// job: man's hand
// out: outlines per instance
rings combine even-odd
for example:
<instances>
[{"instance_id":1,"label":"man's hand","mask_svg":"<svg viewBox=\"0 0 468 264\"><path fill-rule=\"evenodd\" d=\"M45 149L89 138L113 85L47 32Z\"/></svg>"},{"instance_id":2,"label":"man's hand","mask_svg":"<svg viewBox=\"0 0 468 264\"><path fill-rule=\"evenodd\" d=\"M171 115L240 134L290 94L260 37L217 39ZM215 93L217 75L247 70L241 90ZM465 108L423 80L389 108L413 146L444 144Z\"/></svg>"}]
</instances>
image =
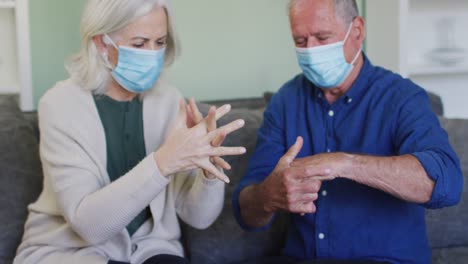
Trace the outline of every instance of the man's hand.
<instances>
[{"instance_id":1,"label":"man's hand","mask_svg":"<svg viewBox=\"0 0 468 264\"><path fill-rule=\"evenodd\" d=\"M347 169L351 167L352 163L353 155L339 152L340 153L324 153L311 156L294 160L290 165L292 168L304 170L304 174L315 179L320 179L324 176L323 173L324 171L328 172L326 176L326 180L331 180L342 176L346 173Z\"/></svg>"},{"instance_id":2,"label":"man's hand","mask_svg":"<svg viewBox=\"0 0 468 264\"><path fill-rule=\"evenodd\" d=\"M293 167L291 165L303 146L303 139L299 136L295 143L280 160L274 170L266 180L259 186L260 194L266 212L271 213L278 211L285 211L295 213L312 213L316 211L314 202L317 200L319 191L323 180L329 180L335 178L330 175L331 170L324 167L314 167L307 163L307 166L301 166L302 162Z\"/></svg>"}]
</instances>

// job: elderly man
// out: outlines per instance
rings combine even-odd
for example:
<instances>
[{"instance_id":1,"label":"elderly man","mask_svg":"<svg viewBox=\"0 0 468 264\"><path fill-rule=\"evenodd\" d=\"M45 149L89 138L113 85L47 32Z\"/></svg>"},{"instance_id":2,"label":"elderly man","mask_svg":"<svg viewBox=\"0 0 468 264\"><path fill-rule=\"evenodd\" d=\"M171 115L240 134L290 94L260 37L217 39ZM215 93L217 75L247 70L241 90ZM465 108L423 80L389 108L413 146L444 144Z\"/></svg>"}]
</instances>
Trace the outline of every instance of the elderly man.
<instances>
[{"instance_id":1,"label":"elderly man","mask_svg":"<svg viewBox=\"0 0 468 264\"><path fill-rule=\"evenodd\" d=\"M326 259L399 263L430 263L431 253L426 235L425 222L425 208L439 208L456 204L460 199L463 182L458 158L449 144L446 132L441 127L435 115L431 110L426 92L410 81L387 70L374 66L361 50L365 36L365 21L358 14L355 0L292 0L290 4L290 23L299 64L304 72L285 84L273 98L265 112L263 125L258 132L258 145L250 161L248 171L236 189L233 200L236 218L242 227L248 230L266 230L278 211L287 211L291 217L283 254L290 262Z\"/></svg>"}]
</instances>

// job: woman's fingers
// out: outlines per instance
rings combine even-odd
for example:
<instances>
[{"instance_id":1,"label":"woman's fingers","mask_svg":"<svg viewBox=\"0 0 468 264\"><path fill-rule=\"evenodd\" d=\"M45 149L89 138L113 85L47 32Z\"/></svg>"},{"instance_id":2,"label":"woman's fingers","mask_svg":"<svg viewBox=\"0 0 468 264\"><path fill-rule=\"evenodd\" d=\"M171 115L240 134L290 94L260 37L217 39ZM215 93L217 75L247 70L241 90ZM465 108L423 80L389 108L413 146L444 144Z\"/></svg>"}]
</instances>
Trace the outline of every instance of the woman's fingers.
<instances>
[{"instance_id":1,"label":"woman's fingers","mask_svg":"<svg viewBox=\"0 0 468 264\"><path fill-rule=\"evenodd\" d=\"M195 100L192 98L190 98L189 101L189 105L193 114L194 119L192 119L196 122L194 123L197 124L203 120L203 116L199 110L197 105L196 104Z\"/></svg>"},{"instance_id":2,"label":"woman's fingers","mask_svg":"<svg viewBox=\"0 0 468 264\"><path fill-rule=\"evenodd\" d=\"M176 123L175 126L178 127L187 127L187 112L185 100L182 97L179 101L179 110Z\"/></svg>"},{"instance_id":3,"label":"woman's fingers","mask_svg":"<svg viewBox=\"0 0 468 264\"><path fill-rule=\"evenodd\" d=\"M201 162L198 164L197 164L198 166L222 181L226 183L229 183L230 181L228 177L223 173L216 168L212 163L208 161L209 162Z\"/></svg>"},{"instance_id":4,"label":"woman's fingers","mask_svg":"<svg viewBox=\"0 0 468 264\"><path fill-rule=\"evenodd\" d=\"M213 140L211 144L213 147L217 147L221 146L221 145L224 141L227 135L226 134L223 130L222 132L218 134L214 140Z\"/></svg>"},{"instance_id":5,"label":"woman's fingers","mask_svg":"<svg viewBox=\"0 0 468 264\"><path fill-rule=\"evenodd\" d=\"M220 107L216 110L216 121L223 117L225 115L230 112L231 108L231 105L227 104L224 105Z\"/></svg>"},{"instance_id":6,"label":"woman's fingers","mask_svg":"<svg viewBox=\"0 0 468 264\"><path fill-rule=\"evenodd\" d=\"M209 133L208 133L207 137L208 141L212 142L216 137L222 133L223 134L227 136L229 134L241 128L245 125L245 121L241 119L240 119L233 121L228 124L221 127Z\"/></svg>"},{"instance_id":7,"label":"woman's fingers","mask_svg":"<svg viewBox=\"0 0 468 264\"><path fill-rule=\"evenodd\" d=\"M200 112L195 100L192 98L189 99L189 104L190 108L193 113L194 117L194 120L197 124L203 120L203 116L201 112ZM229 113L231 109L231 105L230 104L226 104L216 109L216 115L215 117L216 121L217 121L228 113Z\"/></svg>"},{"instance_id":8,"label":"woman's fingers","mask_svg":"<svg viewBox=\"0 0 468 264\"><path fill-rule=\"evenodd\" d=\"M216 109L213 105L212 107L210 107L206 121L207 123L207 128L208 132L214 131L215 130L217 126L216 123L216 118L215 120L216 114Z\"/></svg>"},{"instance_id":9,"label":"woman's fingers","mask_svg":"<svg viewBox=\"0 0 468 264\"><path fill-rule=\"evenodd\" d=\"M195 122L193 113L191 108L190 105L186 105L186 109L187 117L186 116L187 121L186 123L188 128L190 128L194 127L197 123Z\"/></svg>"},{"instance_id":10,"label":"woman's fingers","mask_svg":"<svg viewBox=\"0 0 468 264\"><path fill-rule=\"evenodd\" d=\"M223 159L219 157L214 157L213 160L213 164L214 164L219 167L226 170L231 170L231 167L229 163L228 163Z\"/></svg>"},{"instance_id":11,"label":"woman's fingers","mask_svg":"<svg viewBox=\"0 0 468 264\"><path fill-rule=\"evenodd\" d=\"M210 149L209 148L207 155L212 157L217 156L232 156L245 154L246 150L244 147L215 147Z\"/></svg>"}]
</instances>

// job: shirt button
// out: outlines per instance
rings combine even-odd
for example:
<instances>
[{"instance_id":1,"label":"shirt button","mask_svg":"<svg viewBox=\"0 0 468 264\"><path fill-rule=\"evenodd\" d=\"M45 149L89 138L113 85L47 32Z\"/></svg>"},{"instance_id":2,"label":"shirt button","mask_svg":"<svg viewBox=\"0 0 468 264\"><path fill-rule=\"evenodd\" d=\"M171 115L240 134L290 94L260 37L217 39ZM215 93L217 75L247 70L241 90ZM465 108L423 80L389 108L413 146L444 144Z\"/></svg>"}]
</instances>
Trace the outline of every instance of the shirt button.
<instances>
[{"instance_id":1,"label":"shirt button","mask_svg":"<svg viewBox=\"0 0 468 264\"><path fill-rule=\"evenodd\" d=\"M327 149L327 152L330 153L332 151L329 149Z\"/></svg>"},{"instance_id":2,"label":"shirt button","mask_svg":"<svg viewBox=\"0 0 468 264\"><path fill-rule=\"evenodd\" d=\"M325 190L322 191L322 196L325 196L323 197L327 196L327 191Z\"/></svg>"},{"instance_id":3,"label":"shirt button","mask_svg":"<svg viewBox=\"0 0 468 264\"><path fill-rule=\"evenodd\" d=\"M132 244L131 249L132 253L135 253L138 248L137 244Z\"/></svg>"},{"instance_id":4,"label":"shirt button","mask_svg":"<svg viewBox=\"0 0 468 264\"><path fill-rule=\"evenodd\" d=\"M349 104L354 100L352 98L348 98L347 103Z\"/></svg>"},{"instance_id":5,"label":"shirt button","mask_svg":"<svg viewBox=\"0 0 468 264\"><path fill-rule=\"evenodd\" d=\"M325 235L322 233L319 233L318 237L321 241L322 240L325 238Z\"/></svg>"},{"instance_id":6,"label":"shirt button","mask_svg":"<svg viewBox=\"0 0 468 264\"><path fill-rule=\"evenodd\" d=\"M333 110L330 110L328 113L329 116L332 117L333 117L335 113L334 112Z\"/></svg>"}]
</instances>

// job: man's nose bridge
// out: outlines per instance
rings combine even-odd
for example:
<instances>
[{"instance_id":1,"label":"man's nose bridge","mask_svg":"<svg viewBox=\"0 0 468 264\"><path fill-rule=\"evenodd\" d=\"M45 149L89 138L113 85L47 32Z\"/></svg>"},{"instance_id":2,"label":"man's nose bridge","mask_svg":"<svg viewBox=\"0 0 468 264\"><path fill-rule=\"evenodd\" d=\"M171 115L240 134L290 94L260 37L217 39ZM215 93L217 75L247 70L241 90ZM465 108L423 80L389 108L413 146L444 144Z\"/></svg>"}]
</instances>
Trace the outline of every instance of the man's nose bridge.
<instances>
[{"instance_id":1,"label":"man's nose bridge","mask_svg":"<svg viewBox=\"0 0 468 264\"><path fill-rule=\"evenodd\" d=\"M306 42L307 46L305 47L310 48L315 47L320 45L316 37L312 35L311 35L307 37L307 44Z\"/></svg>"}]
</instances>

